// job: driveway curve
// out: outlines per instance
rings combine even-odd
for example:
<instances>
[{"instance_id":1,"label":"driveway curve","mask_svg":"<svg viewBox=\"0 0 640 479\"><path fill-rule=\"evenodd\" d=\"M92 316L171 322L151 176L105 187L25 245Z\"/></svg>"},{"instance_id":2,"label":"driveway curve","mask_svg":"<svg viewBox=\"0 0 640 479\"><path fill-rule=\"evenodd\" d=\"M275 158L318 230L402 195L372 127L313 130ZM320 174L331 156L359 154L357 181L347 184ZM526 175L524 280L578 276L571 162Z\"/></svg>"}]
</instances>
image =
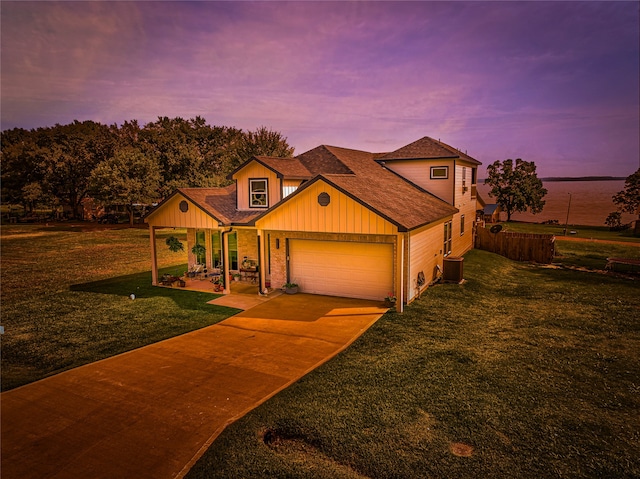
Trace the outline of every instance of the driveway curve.
<instances>
[{"instance_id":1,"label":"driveway curve","mask_svg":"<svg viewBox=\"0 0 640 479\"><path fill-rule=\"evenodd\" d=\"M183 477L225 427L346 348L388 310L372 301L299 294L279 296L215 325L65 372L1 394L2 422L2 475L4 479L93 477L98 478L130 477L155 479Z\"/></svg>"}]
</instances>

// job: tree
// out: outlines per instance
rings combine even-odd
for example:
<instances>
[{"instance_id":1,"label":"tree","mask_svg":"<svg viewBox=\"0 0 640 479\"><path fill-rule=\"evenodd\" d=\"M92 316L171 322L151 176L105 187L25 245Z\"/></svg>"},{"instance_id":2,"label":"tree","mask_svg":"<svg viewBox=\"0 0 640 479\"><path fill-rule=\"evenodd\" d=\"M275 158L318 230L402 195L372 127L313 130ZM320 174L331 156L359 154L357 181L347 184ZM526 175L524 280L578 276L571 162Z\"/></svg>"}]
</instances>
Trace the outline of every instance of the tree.
<instances>
[{"instance_id":1,"label":"tree","mask_svg":"<svg viewBox=\"0 0 640 479\"><path fill-rule=\"evenodd\" d=\"M609 226L610 230L617 230L621 228L622 224L621 220L622 218L621 212L617 211L609 214L605 220L605 225Z\"/></svg>"},{"instance_id":2,"label":"tree","mask_svg":"<svg viewBox=\"0 0 640 479\"><path fill-rule=\"evenodd\" d=\"M40 184L36 182L31 182L33 183L29 183L22 188L22 198L26 206L29 213L33 213L34 210L39 201L43 198L43 193Z\"/></svg>"},{"instance_id":3,"label":"tree","mask_svg":"<svg viewBox=\"0 0 640 479\"><path fill-rule=\"evenodd\" d=\"M75 121L68 125L57 125L52 128L39 129L37 141L40 148L40 168L42 172L42 185L44 191L59 199L62 204L69 206L74 219L81 219L80 206L83 200L88 197L90 185L89 181L92 171L101 162L113 156L114 140L111 130L106 126L90 121L81 122Z\"/></svg>"},{"instance_id":4,"label":"tree","mask_svg":"<svg viewBox=\"0 0 640 479\"><path fill-rule=\"evenodd\" d=\"M100 163L92 172L90 180L92 193L94 197L104 204L117 204L126 206L129 213L130 225L133 225L134 217L134 204L149 203L158 198L158 192L160 181L160 170L155 159L145 155L136 148L129 146L117 150L114 156Z\"/></svg>"},{"instance_id":5,"label":"tree","mask_svg":"<svg viewBox=\"0 0 640 479\"><path fill-rule=\"evenodd\" d=\"M234 128L209 126L202 117L187 120L176 118L161 117L155 122L147 124L141 131L139 137L140 148L147 153L153 153L158 160L162 175L160 191L161 196L166 196L178 187L206 187L226 185L227 162L230 154L235 155L236 146L242 139L242 131Z\"/></svg>"},{"instance_id":6,"label":"tree","mask_svg":"<svg viewBox=\"0 0 640 479\"><path fill-rule=\"evenodd\" d=\"M507 212L507 221L511 220L511 215L515 212L524 212L529 210L535 215L543 210L545 202L542 198L547 194L547 190L543 187L542 181L537 176L535 163L519 159L515 159L515 165L513 159L508 159L503 162L497 161L487 167L488 176L485 183L491 186L489 196L496 198L496 203L501 206L503 210Z\"/></svg>"},{"instance_id":7,"label":"tree","mask_svg":"<svg viewBox=\"0 0 640 479\"><path fill-rule=\"evenodd\" d=\"M281 133L270 130L263 126L257 129L258 130L246 132L244 136L244 140L240 146L239 155L242 161L246 161L253 156L257 156L292 157L294 152L294 148L288 145L287 140Z\"/></svg>"},{"instance_id":8,"label":"tree","mask_svg":"<svg viewBox=\"0 0 640 479\"><path fill-rule=\"evenodd\" d=\"M2 197L3 203L21 204L27 209L33 202L33 197L25 198L24 193L34 191L35 185L42 186L42 173L39 162L40 162L39 149L36 143L36 134L34 130L15 129L3 131L0 136L1 153L0 158Z\"/></svg>"},{"instance_id":9,"label":"tree","mask_svg":"<svg viewBox=\"0 0 640 479\"><path fill-rule=\"evenodd\" d=\"M625 189L613 196L613 201L617 206L619 211L638 215L638 219L636 221L634 232L636 235L640 234L640 167L636 172L629 176L625 180Z\"/></svg>"}]
</instances>

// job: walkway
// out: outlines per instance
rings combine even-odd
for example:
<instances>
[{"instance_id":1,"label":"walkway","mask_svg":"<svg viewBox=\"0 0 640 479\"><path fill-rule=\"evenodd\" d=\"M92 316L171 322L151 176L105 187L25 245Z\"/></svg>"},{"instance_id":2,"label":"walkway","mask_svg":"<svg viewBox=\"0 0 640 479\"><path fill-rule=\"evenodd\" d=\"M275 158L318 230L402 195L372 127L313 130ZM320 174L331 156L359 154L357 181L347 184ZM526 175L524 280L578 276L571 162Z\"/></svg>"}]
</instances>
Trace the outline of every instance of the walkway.
<instances>
[{"instance_id":1,"label":"walkway","mask_svg":"<svg viewBox=\"0 0 640 479\"><path fill-rule=\"evenodd\" d=\"M182 477L226 426L347 347L386 311L375 302L299 294L292 296L282 295L215 325L130 352L68 371L0 395L2 411L2 479L53 478L167 478Z\"/></svg>"}]
</instances>

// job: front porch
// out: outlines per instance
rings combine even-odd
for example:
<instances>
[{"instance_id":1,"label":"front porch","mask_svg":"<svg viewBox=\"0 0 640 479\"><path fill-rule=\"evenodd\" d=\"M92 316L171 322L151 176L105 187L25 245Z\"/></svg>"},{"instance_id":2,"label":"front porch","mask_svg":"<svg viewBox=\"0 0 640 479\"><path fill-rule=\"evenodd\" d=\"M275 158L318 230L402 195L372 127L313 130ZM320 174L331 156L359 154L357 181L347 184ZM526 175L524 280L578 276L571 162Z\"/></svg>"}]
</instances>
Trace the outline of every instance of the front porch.
<instances>
[{"instance_id":1,"label":"front porch","mask_svg":"<svg viewBox=\"0 0 640 479\"><path fill-rule=\"evenodd\" d=\"M189 277L185 275L178 277L165 275L159 278L158 285L160 287L181 289L182 290L204 292L216 294L223 294L223 291L216 291L216 285L211 281L215 281L216 276L201 275L194 277ZM230 294L253 294L257 295L259 292L259 285L250 281L234 281L229 281L230 289Z\"/></svg>"},{"instance_id":2,"label":"front porch","mask_svg":"<svg viewBox=\"0 0 640 479\"><path fill-rule=\"evenodd\" d=\"M152 284L156 286L183 288L189 290L227 294L234 293L239 283L247 283L253 292L263 291L270 287L270 278L261 272L259 257L260 239L255 228L186 228L182 231L175 231L175 228L150 225L150 232L152 271ZM158 252L168 246L172 254L181 255L186 261L186 265L171 274L162 275L159 270ZM158 231L168 229L176 232L167 238L165 234L157 235Z\"/></svg>"},{"instance_id":3,"label":"front porch","mask_svg":"<svg viewBox=\"0 0 640 479\"><path fill-rule=\"evenodd\" d=\"M230 281L230 293L226 294L219 291L215 291L215 287L211 280L206 278L192 278L183 276L172 282L167 281L167 285L161 283L157 286L168 288L177 288L182 290L203 292L221 295L207 303L210 304L244 310L247 310L283 294L281 290L276 290L268 289L266 294L259 294L258 285L249 281Z\"/></svg>"}]
</instances>

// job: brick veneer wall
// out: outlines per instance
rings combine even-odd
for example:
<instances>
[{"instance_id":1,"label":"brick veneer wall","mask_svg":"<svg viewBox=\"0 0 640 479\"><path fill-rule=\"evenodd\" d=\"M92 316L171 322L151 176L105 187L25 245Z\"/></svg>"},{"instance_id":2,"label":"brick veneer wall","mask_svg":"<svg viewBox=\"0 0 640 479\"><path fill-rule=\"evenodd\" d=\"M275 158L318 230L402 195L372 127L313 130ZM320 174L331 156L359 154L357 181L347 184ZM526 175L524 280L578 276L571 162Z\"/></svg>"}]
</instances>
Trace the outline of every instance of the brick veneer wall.
<instances>
[{"instance_id":1,"label":"brick veneer wall","mask_svg":"<svg viewBox=\"0 0 640 479\"><path fill-rule=\"evenodd\" d=\"M241 267L243 259L246 256L248 260L258 261L258 249L257 230L249 230L237 229L238 247L238 266Z\"/></svg>"}]
</instances>

